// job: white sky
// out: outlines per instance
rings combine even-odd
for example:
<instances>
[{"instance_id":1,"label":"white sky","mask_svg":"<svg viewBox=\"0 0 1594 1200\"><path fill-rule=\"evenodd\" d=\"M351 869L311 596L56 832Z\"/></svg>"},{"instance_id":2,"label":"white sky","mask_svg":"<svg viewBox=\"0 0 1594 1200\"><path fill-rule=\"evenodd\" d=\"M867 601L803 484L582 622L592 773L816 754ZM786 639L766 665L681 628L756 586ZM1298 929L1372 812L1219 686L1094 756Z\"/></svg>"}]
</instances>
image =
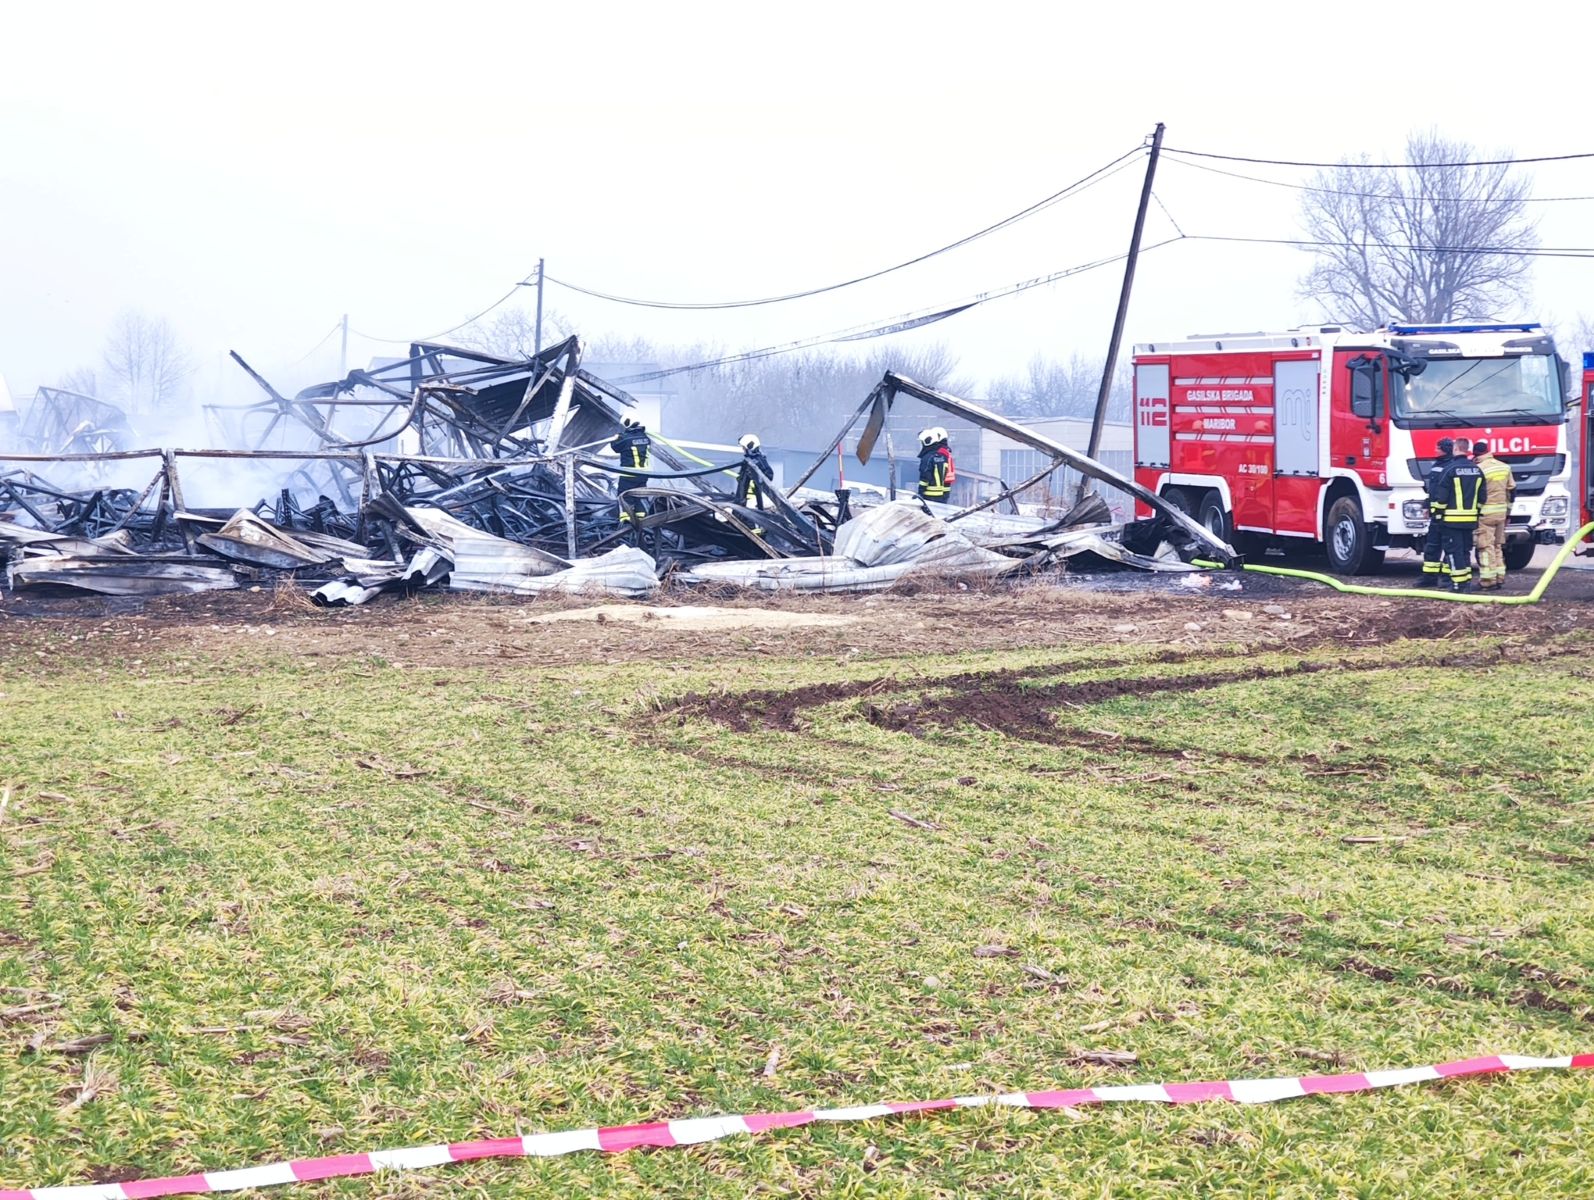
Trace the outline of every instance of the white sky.
<instances>
[{"instance_id":1,"label":"white sky","mask_svg":"<svg viewBox=\"0 0 1594 1200\"><path fill-rule=\"evenodd\" d=\"M222 356L233 347L289 386L336 371L336 338L294 366L346 311L354 329L389 338L431 335L487 305L547 257L549 274L632 296L707 301L796 290L873 270L952 240L1039 199L1139 143L1161 119L1171 146L1268 157L1333 160L1348 152L1397 157L1408 129L1431 126L1484 148L1534 155L1594 150L1589 74L1562 48L1588 43L1594 20L1586 3L1541 4L1483 28L1460 5L1389 14L1386 24L1280 4L1096 5L885 3L379 3L62 3L6 4L0 34L0 367L18 396L78 365L96 365L107 326L124 307L168 318L203 364L195 384L206 397L252 387ZM674 314L616 307L549 287L549 303L586 334L615 333L741 349L895 317L1122 250L1141 176L1138 164L1075 200L932 263L837 294L742 312ZM1144 258L1126 340L1153 340L1200 331L1279 328L1318 317L1293 294L1308 257L1288 248L1181 243ZM1019 370L1033 354L1101 353L1109 333L1121 270L1117 265L994 303L891 344L944 339L976 382ZM1225 180L1164 161L1156 193L1187 232L1294 237L1296 192ZM1535 316L1555 321L1594 313L1594 261L1540 260ZM1594 203L1540 205L1546 246L1594 244ZM1536 168L1537 193L1594 195L1594 160ZM353 337L351 363L393 348ZM1147 242L1173 232L1154 206Z\"/></svg>"}]
</instances>

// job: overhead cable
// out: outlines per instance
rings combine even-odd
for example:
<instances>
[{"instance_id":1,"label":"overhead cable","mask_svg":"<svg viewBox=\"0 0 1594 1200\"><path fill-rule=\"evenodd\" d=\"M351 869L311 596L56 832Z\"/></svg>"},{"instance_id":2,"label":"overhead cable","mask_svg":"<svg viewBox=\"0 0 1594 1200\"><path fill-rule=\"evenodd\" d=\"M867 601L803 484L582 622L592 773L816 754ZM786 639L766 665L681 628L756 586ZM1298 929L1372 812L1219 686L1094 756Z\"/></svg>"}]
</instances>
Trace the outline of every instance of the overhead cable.
<instances>
[{"instance_id":1,"label":"overhead cable","mask_svg":"<svg viewBox=\"0 0 1594 1200\"><path fill-rule=\"evenodd\" d=\"M801 291L750 299L704 302L647 300L623 296L576 284L550 276L545 277L548 282L591 297L623 305L670 310L720 310L764 306L829 293L879 278L921 263L955 250L1026 219L1109 178L1131 165L1131 161L1142 153L1145 147L1136 147L1064 188L992 224L952 242L899 263L842 281Z\"/></svg>"},{"instance_id":2,"label":"overhead cable","mask_svg":"<svg viewBox=\"0 0 1594 1200\"><path fill-rule=\"evenodd\" d=\"M909 330L950 318L993 300L1014 295L1123 260L1128 255L1119 253L994 290L981 293L957 303L900 315L885 322L877 322L729 355L719 358L660 370L614 380L616 384L630 384L653 381L671 376L770 357L836 343L867 340ZM1143 248L1142 255L1183 239L1172 237Z\"/></svg>"},{"instance_id":3,"label":"overhead cable","mask_svg":"<svg viewBox=\"0 0 1594 1200\"><path fill-rule=\"evenodd\" d=\"M351 328L350 332L371 341L394 344L409 344L417 342L430 342L467 327L498 308L516 294L521 286L527 285L535 274L535 270L518 282L506 293L486 308L453 326L435 333L415 337L397 338L385 338L367 334Z\"/></svg>"},{"instance_id":4,"label":"overhead cable","mask_svg":"<svg viewBox=\"0 0 1594 1200\"><path fill-rule=\"evenodd\" d=\"M1556 155L1440 163L1419 163L1321 162L1275 159L1222 154L1179 148L1165 147L1163 153L1251 164L1324 169L1344 168L1374 170L1412 170L1436 168L1462 168L1518 165L1579 160L1594 158L1594 151Z\"/></svg>"},{"instance_id":5,"label":"overhead cable","mask_svg":"<svg viewBox=\"0 0 1594 1200\"><path fill-rule=\"evenodd\" d=\"M1594 258L1594 247L1555 247L1526 249L1506 246L1448 246L1387 242L1372 238L1364 242L1190 234L1187 240L1218 242L1283 245L1308 248L1359 248L1378 247L1386 249L1408 250L1420 253L1477 255L1492 254L1515 255L1529 257L1583 259Z\"/></svg>"},{"instance_id":6,"label":"overhead cable","mask_svg":"<svg viewBox=\"0 0 1594 1200\"><path fill-rule=\"evenodd\" d=\"M334 324L318 342L290 365L295 367L304 362L319 350L334 334L338 333L342 325L341 320Z\"/></svg>"},{"instance_id":7,"label":"overhead cable","mask_svg":"<svg viewBox=\"0 0 1594 1200\"><path fill-rule=\"evenodd\" d=\"M1298 191L1370 199L1388 199L1388 194L1355 191L1275 180L1239 173L1208 165L1171 157L1166 160L1188 168L1236 179ZM1594 195L1568 195L1570 196L1520 197L1519 203L1552 203L1589 201L1594 200ZM1478 204L1494 202L1487 198L1424 196L1423 201L1433 203ZM1164 150L1164 156L1176 153Z\"/></svg>"}]
</instances>

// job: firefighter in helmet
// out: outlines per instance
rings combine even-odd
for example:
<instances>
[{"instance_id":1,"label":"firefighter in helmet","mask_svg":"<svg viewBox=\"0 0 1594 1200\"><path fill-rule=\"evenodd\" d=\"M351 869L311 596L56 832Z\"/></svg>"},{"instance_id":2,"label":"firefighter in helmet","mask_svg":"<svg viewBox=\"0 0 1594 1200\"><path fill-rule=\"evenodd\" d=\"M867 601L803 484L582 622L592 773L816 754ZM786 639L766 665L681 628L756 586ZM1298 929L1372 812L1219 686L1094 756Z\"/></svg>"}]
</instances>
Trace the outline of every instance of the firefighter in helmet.
<instances>
[{"instance_id":1,"label":"firefighter in helmet","mask_svg":"<svg viewBox=\"0 0 1594 1200\"><path fill-rule=\"evenodd\" d=\"M1453 446L1454 452L1437 476L1437 499L1440 507L1435 519L1440 525L1445 572L1453 592L1470 590L1473 575L1472 566L1473 537L1478 525L1479 511L1484 493L1484 474L1465 452L1471 445Z\"/></svg>"},{"instance_id":2,"label":"firefighter in helmet","mask_svg":"<svg viewBox=\"0 0 1594 1200\"><path fill-rule=\"evenodd\" d=\"M942 427L934 426L922 430L918 436L920 447L918 462L919 470L918 496L924 500L945 503L955 478L955 468L948 442L948 432Z\"/></svg>"},{"instance_id":3,"label":"firefighter in helmet","mask_svg":"<svg viewBox=\"0 0 1594 1200\"><path fill-rule=\"evenodd\" d=\"M743 460L736 484L735 492L737 499L748 507L765 508L766 489L772 486L773 472L770 463L761 448L761 442L756 434L747 433L738 440L743 453Z\"/></svg>"},{"instance_id":4,"label":"firefighter in helmet","mask_svg":"<svg viewBox=\"0 0 1594 1200\"><path fill-rule=\"evenodd\" d=\"M1454 456L1454 441L1450 438L1440 438L1436 444L1438 456L1430 467L1425 479L1425 488L1428 500L1429 521L1424 541L1422 574L1416 586L1422 587L1437 587L1443 575L1443 532L1441 495L1443 486L1442 479Z\"/></svg>"},{"instance_id":5,"label":"firefighter in helmet","mask_svg":"<svg viewBox=\"0 0 1594 1200\"><path fill-rule=\"evenodd\" d=\"M1473 444L1474 464L1482 473L1484 479L1476 541L1480 589L1494 589L1503 586L1506 572L1503 555L1506 525L1515 488L1514 476L1510 467L1492 454L1487 441L1478 440Z\"/></svg>"},{"instance_id":6,"label":"firefighter in helmet","mask_svg":"<svg viewBox=\"0 0 1594 1200\"><path fill-rule=\"evenodd\" d=\"M623 523L631 519L631 506L639 512L646 512L642 501L638 500L632 505L627 504L624 495L629 489L646 487L648 482L647 469L650 461L651 441L641 420L629 413L621 417L621 431L610 444L619 457L623 473L618 476L617 489L619 496L619 518Z\"/></svg>"}]
</instances>

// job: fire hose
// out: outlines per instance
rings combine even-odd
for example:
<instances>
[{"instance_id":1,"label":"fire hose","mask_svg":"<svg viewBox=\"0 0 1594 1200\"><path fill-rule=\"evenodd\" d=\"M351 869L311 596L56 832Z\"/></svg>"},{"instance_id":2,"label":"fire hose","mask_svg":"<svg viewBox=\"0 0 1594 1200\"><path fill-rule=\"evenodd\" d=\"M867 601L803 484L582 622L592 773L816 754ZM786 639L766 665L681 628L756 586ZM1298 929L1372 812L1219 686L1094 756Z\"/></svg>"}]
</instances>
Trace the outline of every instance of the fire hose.
<instances>
[{"instance_id":1,"label":"fire hose","mask_svg":"<svg viewBox=\"0 0 1594 1200\"><path fill-rule=\"evenodd\" d=\"M1590 522L1573 534L1562 547L1531 590L1521 595L1500 596L1419 588L1387 588L1346 583L1328 574L1298 569L1244 564L1244 570L1268 575L1304 579L1325 584L1341 592L1367 596L1435 599L1472 604L1523 605L1537 603L1566 560L1583 540L1594 534L1594 522ZM1193 565L1220 570L1222 565L1209 560L1193 559Z\"/></svg>"}]
</instances>

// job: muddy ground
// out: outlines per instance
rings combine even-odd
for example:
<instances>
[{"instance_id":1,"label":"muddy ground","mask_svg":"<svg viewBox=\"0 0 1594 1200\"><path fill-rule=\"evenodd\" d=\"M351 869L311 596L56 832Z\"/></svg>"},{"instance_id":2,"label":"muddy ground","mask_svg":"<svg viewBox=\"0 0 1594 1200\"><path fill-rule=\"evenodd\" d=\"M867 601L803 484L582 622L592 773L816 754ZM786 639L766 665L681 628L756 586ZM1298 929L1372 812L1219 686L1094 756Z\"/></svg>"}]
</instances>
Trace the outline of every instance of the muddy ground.
<instances>
[{"instance_id":1,"label":"muddy ground","mask_svg":"<svg viewBox=\"0 0 1594 1200\"><path fill-rule=\"evenodd\" d=\"M921 587L870 596L665 595L650 608L711 607L718 612L617 618L614 609L580 598L526 598L447 593L382 598L358 609L318 610L294 589L225 591L133 603L82 596L39 597L0 593L0 672L24 659L36 667L56 655L134 659L177 653L221 658L260 648L316 661L374 654L395 665L431 668L695 660L713 657L786 656L870 657L1085 644L1155 645L1181 655L1217 647L1369 645L1401 637L1433 639L1471 632L1537 635L1588 627L1594 618L1594 570L1563 570L1540 605L1509 607L1343 595L1317 584L1251 574L1213 573L1192 588L1179 577L1127 572L984 586ZM1409 586L1416 566L1392 561L1385 586ZM1527 591L1538 572L1513 577L1510 591Z\"/></svg>"}]
</instances>

